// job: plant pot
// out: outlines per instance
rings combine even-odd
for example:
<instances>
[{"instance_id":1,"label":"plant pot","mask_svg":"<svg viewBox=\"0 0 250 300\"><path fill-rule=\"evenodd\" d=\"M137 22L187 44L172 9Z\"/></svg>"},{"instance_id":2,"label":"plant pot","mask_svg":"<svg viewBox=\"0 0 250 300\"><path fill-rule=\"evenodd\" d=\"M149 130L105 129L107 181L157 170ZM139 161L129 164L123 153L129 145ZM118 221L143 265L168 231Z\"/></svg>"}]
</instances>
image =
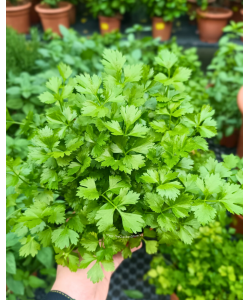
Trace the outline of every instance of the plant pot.
<instances>
[{"instance_id":1,"label":"plant pot","mask_svg":"<svg viewBox=\"0 0 250 300\"><path fill-rule=\"evenodd\" d=\"M179 300L178 296L174 293L174 295L173 293L170 297L170 300Z\"/></svg>"},{"instance_id":2,"label":"plant pot","mask_svg":"<svg viewBox=\"0 0 250 300\"><path fill-rule=\"evenodd\" d=\"M172 22L165 22L162 18L158 17L153 17L152 20L153 34L153 38L157 38L160 37L161 41L165 41L170 39L171 34L172 30Z\"/></svg>"},{"instance_id":3,"label":"plant pot","mask_svg":"<svg viewBox=\"0 0 250 300\"><path fill-rule=\"evenodd\" d=\"M196 14L196 11L199 6L198 7L197 0L187 0L188 13L189 15ZM208 4L214 3L217 0L208 0ZM196 24L196 19L194 20L190 20L191 25L192 24Z\"/></svg>"},{"instance_id":4,"label":"plant pot","mask_svg":"<svg viewBox=\"0 0 250 300\"><path fill-rule=\"evenodd\" d=\"M221 140L220 139L220 144L221 146L225 146L229 148L231 148L236 147L238 142L239 136L239 130L237 129L235 129L233 133L229 136L223 136Z\"/></svg>"},{"instance_id":5,"label":"plant pot","mask_svg":"<svg viewBox=\"0 0 250 300\"><path fill-rule=\"evenodd\" d=\"M243 216L239 215L233 215L232 218L233 220L231 224L229 225L232 227L236 229L236 233L244 234L243 233Z\"/></svg>"},{"instance_id":6,"label":"plant pot","mask_svg":"<svg viewBox=\"0 0 250 300\"><path fill-rule=\"evenodd\" d=\"M41 2L41 0L32 0L31 3L30 18L31 25L32 24L36 24L40 22L40 18L38 14L35 9L35 6Z\"/></svg>"},{"instance_id":7,"label":"plant pot","mask_svg":"<svg viewBox=\"0 0 250 300\"><path fill-rule=\"evenodd\" d=\"M239 2L235 1L231 1L230 4L230 9L232 10L233 14L230 19L231 20L235 22L243 22L243 14L241 14L241 10L243 9L243 5Z\"/></svg>"},{"instance_id":8,"label":"plant pot","mask_svg":"<svg viewBox=\"0 0 250 300\"><path fill-rule=\"evenodd\" d=\"M102 35L115 31L119 31L121 26L121 17L117 16L111 17L99 16L99 23L100 31Z\"/></svg>"},{"instance_id":9,"label":"plant pot","mask_svg":"<svg viewBox=\"0 0 250 300\"><path fill-rule=\"evenodd\" d=\"M239 91L237 98L237 103L240 111L242 115L242 125L240 130L238 142L237 149L237 155L242 158L243 156L243 85Z\"/></svg>"},{"instance_id":10,"label":"plant pot","mask_svg":"<svg viewBox=\"0 0 250 300\"><path fill-rule=\"evenodd\" d=\"M70 25L75 24L76 20L76 6L72 4L72 8L70 9L69 14Z\"/></svg>"},{"instance_id":11,"label":"plant pot","mask_svg":"<svg viewBox=\"0 0 250 300\"><path fill-rule=\"evenodd\" d=\"M48 5L44 4L39 4L35 6L35 9L38 13L41 19L44 31L48 29L50 29L54 32L60 35L59 25L62 25L68 28L70 27L69 16L69 12L72 6L72 4L67 2L59 2L58 6L60 7L56 8L50 8Z\"/></svg>"},{"instance_id":12,"label":"plant pot","mask_svg":"<svg viewBox=\"0 0 250 300\"><path fill-rule=\"evenodd\" d=\"M7 0L6 5L6 26L12 27L13 28L19 33L27 33L29 32L30 24L30 14L31 4L30 2L28 3L16 6L12 6Z\"/></svg>"},{"instance_id":13,"label":"plant pot","mask_svg":"<svg viewBox=\"0 0 250 300\"><path fill-rule=\"evenodd\" d=\"M208 7L207 10L203 11L199 8L195 11L197 11L197 19L200 38L200 40L205 42L212 43L216 43L222 35L223 33L223 28L227 25L228 19L232 16L232 12L230 9L224 8L212 7Z\"/></svg>"}]
</instances>

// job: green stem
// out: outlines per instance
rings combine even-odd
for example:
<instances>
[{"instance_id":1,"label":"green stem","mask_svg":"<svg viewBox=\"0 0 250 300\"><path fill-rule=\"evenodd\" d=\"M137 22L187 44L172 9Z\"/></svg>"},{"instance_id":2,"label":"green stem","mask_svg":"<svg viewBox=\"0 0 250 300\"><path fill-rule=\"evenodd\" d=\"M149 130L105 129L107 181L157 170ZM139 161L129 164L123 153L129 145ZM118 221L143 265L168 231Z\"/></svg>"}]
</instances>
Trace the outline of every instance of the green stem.
<instances>
[{"instance_id":1,"label":"green stem","mask_svg":"<svg viewBox=\"0 0 250 300\"><path fill-rule=\"evenodd\" d=\"M14 170L13 168L12 170L17 177L18 175L19 180L20 179L25 183L29 185L30 185L30 184L19 176Z\"/></svg>"},{"instance_id":2,"label":"green stem","mask_svg":"<svg viewBox=\"0 0 250 300\"><path fill-rule=\"evenodd\" d=\"M25 124L21 122L11 121L5 121L7 122L11 122L9 123L16 124L23 125Z\"/></svg>"},{"instance_id":3,"label":"green stem","mask_svg":"<svg viewBox=\"0 0 250 300\"><path fill-rule=\"evenodd\" d=\"M9 215L6 219L7 221L10 217L10 216L14 214L15 213L16 213L22 209L23 208L18 208L20 209L16 210Z\"/></svg>"},{"instance_id":4,"label":"green stem","mask_svg":"<svg viewBox=\"0 0 250 300\"><path fill-rule=\"evenodd\" d=\"M112 206L114 206L115 209L116 207L106 196L102 194L101 196L107 200Z\"/></svg>"}]
</instances>

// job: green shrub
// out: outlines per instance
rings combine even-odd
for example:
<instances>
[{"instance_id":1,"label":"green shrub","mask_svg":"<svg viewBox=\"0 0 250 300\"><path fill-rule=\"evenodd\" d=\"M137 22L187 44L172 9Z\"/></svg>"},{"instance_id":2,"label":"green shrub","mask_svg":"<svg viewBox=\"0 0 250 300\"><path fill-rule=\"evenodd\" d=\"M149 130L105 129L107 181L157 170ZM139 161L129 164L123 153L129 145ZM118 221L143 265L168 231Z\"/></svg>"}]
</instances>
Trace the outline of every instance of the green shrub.
<instances>
[{"instance_id":1,"label":"green shrub","mask_svg":"<svg viewBox=\"0 0 250 300\"><path fill-rule=\"evenodd\" d=\"M219 42L219 49L216 53L211 63L208 67L207 72L208 79L210 80L210 87L207 91L209 96L209 103L215 110L215 118L217 122L218 134L218 139L220 139L224 136L229 136L233 133L235 129L239 129L242 123L241 113L240 112L237 105L237 95L243 83L243 46L229 40L232 36L231 34L221 38Z\"/></svg>"},{"instance_id":2,"label":"green shrub","mask_svg":"<svg viewBox=\"0 0 250 300\"><path fill-rule=\"evenodd\" d=\"M22 71L28 72L32 72L35 68L35 61L39 56L38 49L40 46L40 42L38 38L38 34L36 29L31 29L31 41L26 41L25 35L18 34L14 29L7 27L6 30L6 69L7 73L15 73L13 74L24 72Z\"/></svg>"},{"instance_id":3,"label":"green shrub","mask_svg":"<svg viewBox=\"0 0 250 300\"><path fill-rule=\"evenodd\" d=\"M113 17L118 14L118 13L122 15L126 12L127 12L131 11L134 6L135 6L136 0L87 0L86 4L89 9L90 12L95 18L99 16Z\"/></svg>"},{"instance_id":4,"label":"green shrub","mask_svg":"<svg viewBox=\"0 0 250 300\"><path fill-rule=\"evenodd\" d=\"M187 11L187 0L142 0L143 3L147 6L148 10L149 13L151 17L162 17L165 22L170 21L172 22L174 20L185 14Z\"/></svg>"}]
</instances>

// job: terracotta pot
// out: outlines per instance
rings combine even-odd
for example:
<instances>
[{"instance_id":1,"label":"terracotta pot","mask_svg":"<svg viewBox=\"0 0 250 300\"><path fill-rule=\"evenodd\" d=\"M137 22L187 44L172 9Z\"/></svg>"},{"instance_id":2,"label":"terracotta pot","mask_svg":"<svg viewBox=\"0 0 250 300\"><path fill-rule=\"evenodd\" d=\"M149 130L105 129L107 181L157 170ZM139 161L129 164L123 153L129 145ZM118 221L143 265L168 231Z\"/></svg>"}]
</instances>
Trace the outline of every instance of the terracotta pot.
<instances>
[{"instance_id":1,"label":"terracotta pot","mask_svg":"<svg viewBox=\"0 0 250 300\"><path fill-rule=\"evenodd\" d=\"M229 19L236 22L243 22L243 14L241 14L241 10L243 9L243 5L239 2L235 1L231 1L230 4L230 9L232 10L233 14L231 18Z\"/></svg>"},{"instance_id":2,"label":"terracotta pot","mask_svg":"<svg viewBox=\"0 0 250 300\"><path fill-rule=\"evenodd\" d=\"M38 14L35 9L35 6L41 2L41 0L32 0L31 3L32 4L30 12L30 20L31 24L36 24L40 22L40 18Z\"/></svg>"},{"instance_id":3,"label":"terracotta pot","mask_svg":"<svg viewBox=\"0 0 250 300\"><path fill-rule=\"evenodd\" d=\"M25 4L14 6L12 6L7 0L6 5L6 26L8 26L14 28L17 32L22 33L27 33L29 32L30 24L30 15L31 3L29 2Z\"/></svg>"},{"instance_id":4,"label":"terracotta pot","mask_svg":"<svg viewBox=\"0 0 250 300\"><path fill-rule=\"evenodd\" d=\"M99 23L100 31L102 35L115 31L119 31L121 26L121 17L118 16L112 17L99 16Z\"/></svg>"},{"instance_id":5,"label":"terracotta pot","mask_svg":"<svg viewBox=\"0 0 250 300\"><path fill-rule=\"evenodd\" d=\"M236 147L238 142L239 136L239 130L237 129L235 129L232 135L228 136L223 136L221 140L220 139L220 144L221 146L225 146L229 148L231 148Z\"/></svg>"},{"instance_id":6,"label":"terracotta pot","mask_svg":"<svg viewBox=\"0 0 250 300\"><path fill-rule=\"evenodd\" d=\"M162 18L158 17L153 17L152 21L153 33L153 38L157 38L160 37L161 41L169 40L171 35L172 29L172 22L165 22Z\"/></svg>"},{"instance_id":7,"label":"terracotta pot","mask_svg":"<svg viewBox=\"0 0 250 300\"><path fill-rule=\"evenodd\" d=\"M178 296L174 293L174 294L171 295L170 300L179 300Z\"/></svg>"},{"instance_id":8,"label":"terracotta pot","mask_svg":"<svg viewBox=\"0 0 250 300\"><path fill-rule=\"evenodd\" d=\"M228 19L232 16L232 12L231 10L226 8L212 7L208 7L207 10L203 11L199 8L197 10L197 19L200 38L200 40L205 42L212 43L216 43L219 39L223 33L223 28L227 25Z\"/></svg>"},{"instance_id":9,"label":"terracotta pot","mask_svg":"<svg viewBox=\"0 0 250 300\"><path fill-rule=\"evenodd\" d=\"M243 233L243 216L239 215L234 215L232 216L233 222L229 225L232 227L236 229L236 233L244 234Z\"/></svg>"},{"instance_id":10,"label":"terracotta pot","mask_svg":"<svg viewBox=\"0 0 250 300\"><path fill-rule=\"evenodd\" d=\"M237 103L240 111L242 115L242 125L240 131L238 142L237 149L237 155L242 158L243 156L243 85L239 91L237 98Z\"/></svg>"},{"instance_id":11,"label":"terracotta pot","mask_svg":"<svg viewBox=\"0 0 250 300\"><path fill-rule=\"evenodd\" d=\"M75 5L72 4L72 8L70 9L69 14L70 25L75 24L76 20L76 9Z\"/></svg>"},{"instance_id":12,"label":"terracotta pot","mask_svg":"<svg viewBox=\"0 0 250 300\"><path fill-rule=\"evenodd\" d=\"M70 27L69 14L69 12L72 6L72 4L67 2L59 2L58 6L60 7L56 8L50 8L48 5L44 4L39 4L35 6L35 9L38 13L41 19L44 31L48 29L52 29L52 31L60 35L59 25L62 25L68 28Z\"/></svg>"}]
</instances>

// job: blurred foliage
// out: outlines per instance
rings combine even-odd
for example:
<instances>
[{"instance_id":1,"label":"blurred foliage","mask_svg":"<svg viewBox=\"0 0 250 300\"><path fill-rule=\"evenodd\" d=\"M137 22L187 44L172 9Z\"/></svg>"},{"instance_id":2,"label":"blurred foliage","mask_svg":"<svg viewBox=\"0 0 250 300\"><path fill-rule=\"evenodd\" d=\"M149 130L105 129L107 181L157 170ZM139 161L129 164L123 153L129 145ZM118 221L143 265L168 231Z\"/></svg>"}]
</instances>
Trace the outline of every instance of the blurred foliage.
<instances>
[{"instance_id":1,"label":"blurred foliage","mask_svg":"<svg viewBox=\"0 0 250 300\"><path fill-rule=\"evenodd\" d=\"M242 238L236 241L233 234L235 230L231 228L227 231L219 222L212 222L209 226L201 227L198 237L191 246L180 242L173 247L165 245L161 245L160 250L161 254L154 257L151 263L151 268L145 276L145 279L149 279L149 283L156 286L156 293L165 295L168 294L176 293L180 300L213 300L217 299L234 300L239 300L243 299L243 243Z\"/></svg>"},{"instance_id":2,"label":"blurred foliage","mask_svg":"<svg viewBox=\"0 0 250 300\"><path fill-rule=\"evenodd\" d=\"M24 35L19 35L13 28L6 27L6 70L8 73L11 72L17 74L23 71L28 72L32 72L35 68L35 61L39 56L38 50L41 44L40 43L37 30L34 28L31 29L31 40L27 41Z\"/></svg>"},{"instance_id":3,"label":"blurred foliage","mask_svg":"<svg viewBox=\"0 0 250 300\"><path fill-rule=\"evenodd\" d=\"M233 32L222 37L219 42L219 47L211 63L208 67L207 75L210 85L207 91L209 96L209 103L215 110L215 117L217 122L218 138L219 140L224 136L230 136L235 130L240 128L242 123L241 113L238 108L237 101L237 95L243 84L243 46L236 43L231 40L240 36L238 29L232 31L233 24L231 22L231 27L226 27L225 31L229 31Z\"/></svg>"},{"instance_id":4,"label":"blurred foliage","mask_svg":"<svg viewBox=\"0 0 250 300\"><path fill-rule=\"evenodd\" d=\"M134 6L135 6L136 0L87 0L86 2L86 6L88 7L90 12L95 18L99 16L112 17L116 16L118 14L124 15L123 14L128 11L131 11Z\"/></svg>"},{"instance_id":5,"label":"blurred foliage","mask_svg":"<svg viewBox=\"0 0 250 300\"><path fill-rule=\"evenodd\" d=\"M187 11L187 0L142 0L143 3L147 6L149 15L152 17L162 17L165 22L169 21L171 22L175 19L179 18L180 16L185 14Z\"/></svg>"}]
</instances>

